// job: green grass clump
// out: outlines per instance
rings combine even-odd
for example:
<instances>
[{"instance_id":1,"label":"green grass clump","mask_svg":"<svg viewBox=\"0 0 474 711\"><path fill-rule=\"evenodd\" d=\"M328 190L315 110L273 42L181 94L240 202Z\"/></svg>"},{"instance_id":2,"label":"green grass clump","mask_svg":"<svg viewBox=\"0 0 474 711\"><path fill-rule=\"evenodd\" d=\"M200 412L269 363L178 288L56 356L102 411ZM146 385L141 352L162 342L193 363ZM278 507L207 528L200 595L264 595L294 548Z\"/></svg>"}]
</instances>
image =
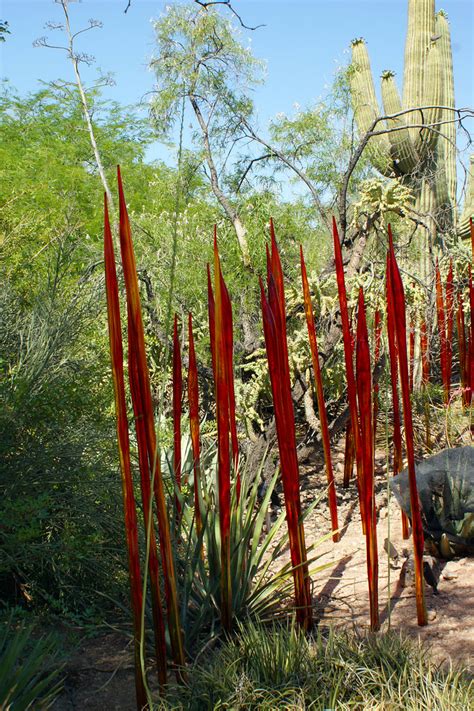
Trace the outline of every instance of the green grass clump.
<instances>
[{"instance_id":1,"label":"green grass clump","mask_svg":"<svg viewBox=\"0 0 474 711\"><path fill-rule=\"evenodd\" d=\"M265 627L250 624L241 628L237 635L194 665L189 674L187 687L169 691L166 701L161 702L160 709L233 709L311 709L315 711L354 709L376 711L468 711L474 708L474 681L467 673L436 665L420 645L395 633L368 635L336 631L319 631L308 638L293 625Z\"/></svg>"}]
</instances>

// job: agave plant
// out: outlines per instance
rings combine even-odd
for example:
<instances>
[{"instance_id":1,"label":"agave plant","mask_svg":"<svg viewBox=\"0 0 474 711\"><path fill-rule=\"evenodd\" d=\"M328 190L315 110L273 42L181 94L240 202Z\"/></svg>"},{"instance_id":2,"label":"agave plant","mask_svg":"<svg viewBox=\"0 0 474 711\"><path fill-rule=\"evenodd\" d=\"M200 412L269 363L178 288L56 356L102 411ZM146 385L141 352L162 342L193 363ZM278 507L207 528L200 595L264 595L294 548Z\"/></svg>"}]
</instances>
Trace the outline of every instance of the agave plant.
<instances>
[{"instance_id":1,"label":"agave plant","mask_svg":"<svg viewBox=\"0 0 474 711\"><path fill-rule=\"evenodd\" d=\"M243 464L240 471L241 489L239 498L234 486L230 510L230 555L231 615L234 625L249 619L270 620L287 610L293 587L293 569L290 561L280 564L279 559L288 546L288 531L285 525L285 509L272 520L269 514L269 504L279 473L277 469L262 498L259 494L261 485L261 472L265 464L265 457L258 471L249 471ZM196 526L194 495L190 490L181 498L182 510L176 556L181 613L186 649L189 655L205 640L219 635L224 628L221 617L221 587L222 581L221 548L217 474L217 452L211 448L201 453L200 470L202 486L201 493L201 529ZM192 471L192 445L183 438L183 472ZM304 513L303 517L307 516L319 502L319 497ZM318 562L314 572L325 568L327 564ZM319 561L319 557L312 557L309 562ZM173 460L168 457L168 468ZM319 542L307 550L313 550ZM329 533L322 540L333 535ZM166 477L166 464L163 468Z\"/></svg>"},{"instance_id":2,"label":"agave plant","mask_svg":"<svg viewBox=\"0 0 474 711\"><path fill-rule=\"evenodd\" d=\"M60 678L61 666L53 663L57 655L55 642L51 636L41 637L32 644L31 639L31 629L23 626L13 632L11 623L5 625L0 635L0 708L5 710L24 711L31 709L47 709L51 707L62 688L62 683Z\"/></svg>"}]
</instances>

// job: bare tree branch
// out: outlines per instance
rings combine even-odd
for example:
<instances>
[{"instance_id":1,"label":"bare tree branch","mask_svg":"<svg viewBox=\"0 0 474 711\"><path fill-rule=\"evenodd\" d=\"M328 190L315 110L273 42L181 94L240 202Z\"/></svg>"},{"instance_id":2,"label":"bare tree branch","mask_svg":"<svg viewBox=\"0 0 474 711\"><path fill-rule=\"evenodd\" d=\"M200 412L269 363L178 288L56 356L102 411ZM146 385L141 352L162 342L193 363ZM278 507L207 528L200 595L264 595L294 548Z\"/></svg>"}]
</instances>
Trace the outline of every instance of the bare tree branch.
<instances>
[{"instance_id":1,"label":"bare tree branch","mask_svg":"<svg viewBox=\"0 0 474 711\"><path fill-rule=\"evenodd\" d=\"M208 2L201 0L192 0L197 4L206 10L210 7L215 6L221 5L226 6L238 21L242 28L253 31L266 26L265 24L259 24L255 26L250 26L245 24L242 19L241 15L236 11L231 2L231 0L213 0ZM127 4L124 10L124 14L126 14L131 6L133 0L128 0Z\"/></svg>"},{"instance_id":2,"label":"bare tree branch","mask_svg":"<svg viewBox=\"0 0 474 711\"><path fill-rule=\"evenodd\" d=\"M249 161L237 185L236 192L240 191L242 185L248 174L252 169L254 165L258 162L269 159L275 157L274 153L266 153L262 155L252 159Z\"/></svg>"},{"instance_id":3,"label":"bare tree branch","mask_svg":"<svg viewBox=\"0 0 474 711\"><path fill-rule=\"evenodd\" d=\"M457 123L462 127L464 118L474 118L474 110L467 108L455 108L447 106L433 105L419 107L406 109L396 113L382 116L375 119L355 150L352 156L344 176L338 203L339 216L342 242L345 242L347 227L347 195L350 179L370 139L374 136L392 133L410 128L418 128L421 130L428 130L441 134L437 127L451 123ZM441 120L430 124L422 123L409 126L405 125L376 130L377 125L382 122L391 120L410 113L416 112L420 112L423 119L423 112L429 109L441 109L451 111L454 115L452 119Z\"/></svg>"},{"instance_id":4,"label":"bare tree branch","mask_svg":"<svg viewBox=\"0 0 474 711\"><path fill-rule=\"evenodd\" d=\"M245 228L238 213L232 205L227 197L221 189L217 169L212 154L208 126L202 113L199 104L194 95L190 94L189 99L202 133L206 158L210 176L211 189L227 215L234 227L244 263L248 268L250 265L250 258Z\"/></svg>"},{"instance_id":5,"label":"bare tree branch","mask_svg":"<svg viewBox=\"0 0 474 711\"><path fill-rule=\"evenodd\" d=\"M92 119L92 112L90 108L82 81L79 66L81 62L88 64L94 61L92 57L83 53L78 54L75 50L74 43L75 38L80 34L102 26L99 21L89 20L89 25L73 34L70 23L68 8L68 4L70 0L55 0L62 8L65 19L65 25L50 23L49 26L52 29L63 29L66 33L68 43L66 47L60 46L50 45L45 37L38 39L33 45L40 46L66 51L72 64L77 86L88 131L91 144L100 178L109 202L110 209L114 212L114 203L111 191L106 177L104 168L95 135Z\"/></svg>"},{"instance_id":6,"label":"bare tree branch","mask_svg":"<svg viewBox=\"0 0 474 711\"><path fill-rule=\"evenodd\" d=\"M242 117L241 122L248 133L248 137L264 146L269 152L273 156L277 158L291 169L305 183L309 190L318 211L324 223L329 229L329 222L327 212L322 203L318 192L312 182L304 172L279 150L256 134L246 119Z\"/></svg>"},{"instance_id":7,"label":"bare tree branch","mask_svg":"<svg viewBox=\"0 0 474 711\"><path fill-rule=\"evenodd\" d=\"M237 19L242 27L251 31L254 31L266 25L261 24L254 26L249 26L244 23L241 17L237 12L233 6L230 0L214 0L209 2L198 0L194 0L194 2L202 7L207 10L209 7L217 5L223 5L227 7L230 11Z\"/></svg>"}]
</instances>

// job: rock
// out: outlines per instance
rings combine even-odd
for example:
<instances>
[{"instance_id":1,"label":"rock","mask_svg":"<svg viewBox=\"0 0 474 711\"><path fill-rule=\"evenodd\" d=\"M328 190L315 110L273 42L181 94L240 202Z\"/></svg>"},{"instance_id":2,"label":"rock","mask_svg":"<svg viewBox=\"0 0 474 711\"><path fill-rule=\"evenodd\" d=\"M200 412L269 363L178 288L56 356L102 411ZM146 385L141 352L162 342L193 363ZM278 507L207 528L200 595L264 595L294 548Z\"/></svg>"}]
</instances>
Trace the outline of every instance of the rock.
<instances>
[{"instance_id":1,"label":"rock","mask_svg":"<svg viewBox=\"0 0 474 711\"><path fill-rule=\"evenodd\" d=\"M381 519L382 520L387 518L388 513L387 508L384 507L379 510L379 519Z\"/></svg>"},{"instance_id":2,"label":"rock","mask_svg":"<svg viewBox=\"0 0 474 711\"><path fill-rule=\"evenodd\" d=\"M412 557L408 557L403 563L402 568L400 572L400 585L403 587L413 587L415 583L414 566L414 561Z\"/></svg>"},{"instance_id":3,"label":"rock","mask_svg":"<svg viewBox=\"0 0 474 711\"><path fill-rule=\"evenodd\" d=\"M400 557L397 550L393 544L387 539L389 538L385 538L384 543L384 549L387 554L391 559L396 560Z\"/></svg>"},{"instance_id":4,"label":"rock","mask_svg":"<svg viewBox=\"0 0 474 711\"><path fill-rule=\"evenodd\" d=\"M437 616L437 612L434 610L428 610L427 613L427 618L429 622L431 622L435 620Z\"/></svg>"},{"instance_id":5,"label":"rock","mask_svg":"<svg viewBox=\"0 0 474 711\"><path fill-rule=\"evenodd\" d=\"M429 560L425 559L423 561L423 568L424 578L427 584L433 588L434 594L438 594L437 585L437 580L432 567L430 564Z\"/></svg>"},{"instance_id":6,"label":"rock","mask_svg":"<svg viewBox=\"0 0 474 711\"><path fill-rule=\"evenodd\" d=\"M459 577L458 563L453 561L446 564L442 572L443 579L448 580L455 580Z\"/></svg>"}]
</instances>

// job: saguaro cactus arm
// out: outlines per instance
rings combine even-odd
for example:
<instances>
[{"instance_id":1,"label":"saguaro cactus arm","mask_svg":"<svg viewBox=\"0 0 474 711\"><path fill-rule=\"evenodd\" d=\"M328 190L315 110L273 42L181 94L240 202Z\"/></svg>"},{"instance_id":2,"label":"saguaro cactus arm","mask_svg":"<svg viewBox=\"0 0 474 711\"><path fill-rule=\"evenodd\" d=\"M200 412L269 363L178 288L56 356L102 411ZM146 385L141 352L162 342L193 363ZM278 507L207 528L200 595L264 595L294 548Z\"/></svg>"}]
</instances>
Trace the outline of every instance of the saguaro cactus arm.
<instances>
[{"instance_id":1,"label":"saguaro cactus arm","mask_svg":"<svg viewBox=\"0 0 474 711\"><path fill-rule=\"evenodd\" d=\"M367 48L364 40L360 38L352 41L352 72L350 76L351 93L355 119L360 135L366 134L373 124L374 120L381 115L377 101ZM387 136L383 134L371 138L367 148L374 166L384 175L389 176L393 175L393 166L390 151L390 144Z\"/></svg>"},{"instance_id":2,"label":"saguaro cactus arm","mask_svg":"<svg viewBox=\"0 0 474 711\"><path fill-rule=\"evenodd\" d=\"M431 156L438 142L440 134L440 127L439 123L442 117L442 109L438 107L443 106L444 93L443 91L441 57L437 42L432 42L426 57L425 75L423 99L421 105L432 107L425 110L423 123L427 124L428 128L420 130L415 143L420 153Z\"/></svg>"},{"instance_id":3,"label":"saguaro cactus arm","mask_svg":"<svg viewBox=\"0 0 474 711\"><path fill-rule=\"evenodd\" d=\"M434 0L408 0L408 21L405 48L403 99L403 105L405 109L412 108L423 105L426 54L434 32L434 22L435 4ZM420 116L414 112L407 115L407 122L411 125L420 123ZM419 129L412 129L411 134L412 140L417 141Z\"/></svg>"},{"instance_id":4,"label":"saguaro cactus arm","mask_svg":"<svg viewBox=\"0 0 474 711\"><path fill-rule=\"evenodd\" d=\"M416 151L407 128L398 130L388 134L391 147L392 157L397 168L404 174L409 174L414 170L418 160ZM398 90L394 78L394 72L387 70L382 73L381 80L382 99L385 115L392 115L402 112L402 105ZM406 114L387 121L387 129L393 128L398 129L402 126L407 125L407 116Z\"/></svg>"},{"instance_id":5,"label":"saguaro cactus arm","mask_svg":"<svg viewBox=\"0 0 474 711\"><path fill-rule=\"evenodd\" d=\"M462 239L466 239L470 237L470 218L474 218L474 155L471 155L470 160L470 164L468 176L463 210L458 229L458 233Z\"/></svg>"},{"instance_id":6,"label":"saguaro cactus arm","mask_svg":"<svg viewBox=\"0 0 474 711\"><path fill-rule=\"evenodd\" d=\"M440 140L438 153L444 168L447 193L447 197L453 212L453 221L456 222L457 183L456 168L456 126L454 112L448 109L454 109L455 105L454 79L450 29L447 16L441 9L437 14L435 20L435 31L437 36L439 35L438 45L441 56L441 61L443 88L443 105L449 108L442 111L442 120L449 122L439 127L445 140ZM441 194L438 199L442 200Z\"/></svg>"}]
</instances>

